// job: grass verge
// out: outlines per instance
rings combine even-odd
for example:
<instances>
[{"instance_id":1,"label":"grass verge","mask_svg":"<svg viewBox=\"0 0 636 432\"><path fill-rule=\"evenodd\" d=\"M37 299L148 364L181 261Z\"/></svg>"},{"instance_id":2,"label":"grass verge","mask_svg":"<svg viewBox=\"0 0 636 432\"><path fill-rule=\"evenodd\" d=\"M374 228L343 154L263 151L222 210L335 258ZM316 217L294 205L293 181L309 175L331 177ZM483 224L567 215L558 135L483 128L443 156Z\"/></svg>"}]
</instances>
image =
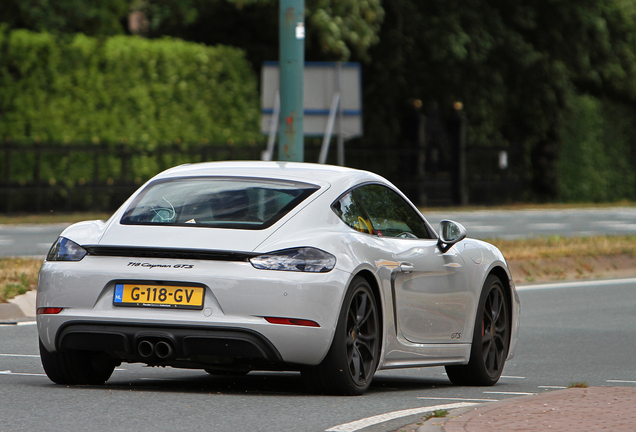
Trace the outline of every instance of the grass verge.
<instances>
[{"instance_id":1,"label":"grass verge","mask_svg":"<svg viewBox=\"0 0 636 432\"><path fill-rule=\"evenodd\" d=\"M488 241L499 247L507 260L516 284L560 281L569 280L626 277L636 276L636 236L611 236L577 237L548 236L539 238L510 240L492 239Z\"/></svg>"},{"instance_id":2,"label":"grass verge","mask_svg":"<svg viewBox=\"0 0 636 432\"><path fill-rule=\"evenodd\" d=\"M0 303L3 303L12 298L18 295L23 294L32 289L36 289L39 269L42 263L42 259L14 258L0 258Z\"/></svg>"},{"instance_id":3,"label":"grass verge","mask_svg":"<svg viewBox=\"0 0 636 432\"><path fill-rule=\"evenodd\" d=\"M491 239L487 241L497 246L508 260L533 260L547 258L582 257L596 257L601 256L624 255L636 256L636 236L610 236L576 237L551 236L528 239L505 240L501 239Z\"/></svg>"}]
</instances>

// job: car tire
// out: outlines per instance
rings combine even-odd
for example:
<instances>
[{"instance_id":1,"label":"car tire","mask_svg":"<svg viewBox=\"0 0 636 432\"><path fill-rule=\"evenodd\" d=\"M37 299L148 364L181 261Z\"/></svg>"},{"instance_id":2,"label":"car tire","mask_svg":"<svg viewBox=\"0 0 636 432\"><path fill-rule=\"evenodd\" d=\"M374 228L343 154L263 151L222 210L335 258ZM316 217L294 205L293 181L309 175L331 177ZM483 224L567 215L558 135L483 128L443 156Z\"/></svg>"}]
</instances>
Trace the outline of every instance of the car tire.
<instances>
[{"instance_id":1,"label":"car tire","mask_svg":"<svg viewBox=\"0 0 636 432\"><path fill-rule=\"evenodd\" d=\"M41 361L44 369L48 377L54 382L58 384L69 385L100 385L105 383L111 376L116 366L114 361L106 358L96 357L90 351L71 350L61 351L50 353L39 340L39 346Z\"/></svg>"},{"instance_id":2,"label":"car tire","mask_svg":"<svg viewBox=\"0 0 636 432\"><path fill-rule=\"evenodd\" d=\"M477 386L491 386L497 383L502 373L508 352L510 336L510 325L509 305L503 285L497 276L490 275L486 280L481 294L476 316L469 363L465 365L449 365L445 367L449 379L454 385Z\"/></svg>"},{"instance_id":3,"label":"car tire","mask_svg":"<svg viewBox=\"0 0 636 432\"><path fill-rule=\"evenodd\" d=\"M302 372L303 379L312 391L322 394L351 395L362 395L369 387L379 362L381 337L380 328L380 315L375 296L369 284L363 277L358 276L353 279L345 296L331 347L325 358L318 366L305 368Z\"/></svg>"}]
</instances>

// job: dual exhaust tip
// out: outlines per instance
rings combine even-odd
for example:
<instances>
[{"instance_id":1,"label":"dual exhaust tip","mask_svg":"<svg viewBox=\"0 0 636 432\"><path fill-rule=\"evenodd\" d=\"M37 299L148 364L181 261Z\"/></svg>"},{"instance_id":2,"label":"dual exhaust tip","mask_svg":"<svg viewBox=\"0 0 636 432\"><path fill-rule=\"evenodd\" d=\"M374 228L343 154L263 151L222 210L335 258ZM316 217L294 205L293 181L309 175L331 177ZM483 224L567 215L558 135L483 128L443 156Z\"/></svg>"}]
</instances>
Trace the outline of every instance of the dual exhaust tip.
<instances>
[{"instance_id":1,"label":"dual exhaust tip","mask_svg":"<svg viewBox=\"0 0 636 432\"><path fill-rule=\"evenodd\" d=\"M148 358L155 357L163 360L171 358L174 354L174 350L173 346L169 342L161 340L157 342L152 342L154 341L144 339L139 342L137 348L140 355L144 358Z\"/></svg>"}]
</instances>

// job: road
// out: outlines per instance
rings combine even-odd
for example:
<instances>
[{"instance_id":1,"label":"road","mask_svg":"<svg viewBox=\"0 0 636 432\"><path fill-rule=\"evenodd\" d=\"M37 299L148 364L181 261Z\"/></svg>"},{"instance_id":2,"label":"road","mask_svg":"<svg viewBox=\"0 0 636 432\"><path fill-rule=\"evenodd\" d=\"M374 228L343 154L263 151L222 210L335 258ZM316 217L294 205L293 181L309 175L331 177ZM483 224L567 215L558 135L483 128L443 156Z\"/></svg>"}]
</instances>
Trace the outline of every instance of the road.
<instances>
[{"instance_id":1,"label":"road","mask_svg":"<svg viewBox=\"0 0 636 432\"><path fill-rule=\"evenodd\" d=\"M462 223L467 229L469 237L478 238L517 238L554 235L577 236L606 235L636 235L636 207L613 207L611 208L555 210L514 210L510 211L492 210L436 212L425 212L425 216L436 229L440 219L451 219ZM0 225L0 256L44 256L57 237L68 224L55 224L51 225Z\"/></svg>"},{"instance_id":2,"label":"road","mask_svg":"<svg viewBox=\"0 0 636 432\"><path fill-rule=\"evenodd\" d=\"M503 238L508 239L555 235L572 236L621 235L631 235L636 234L636 207L612 207L608 208L589 208L558 210L488 210L437 212L423 213L436 229L440 219L449 219L458 221L466 227L469 237L480 238Z\"/></svg>"},{"instance_id":3,"label":"road","mask_svg":"<svg viewBox=\"0 0 636 432\"><path fill-rule=\"evenodd\" d=\"M253 373L241 378L212 377L201 371L154 368L123 364L105 386L54 386L43 373L37 353L37 338L35 325L0 326L0 431L47 431L70 430L111 431L153 431L169 430L317 432L328 431L356 431L367 425L363 432L389 431L417 421L421 414L400 417L394 420L373 424L369 417L401 410L460 403L479 403L562 388L573 382L584 381L593 386L636 386L636 312L636 279L611 282L585 282L522 288L519 292L522 304L521 337L516 357L507 364L499 384L493 387L457 387L450 384L442 368L412 369L379 372L369 392L361 397L332 397L311 395L303 392L298 374L292 373ZM363 423L349 423L364 419Z\"/></svg>"}]
</instances>

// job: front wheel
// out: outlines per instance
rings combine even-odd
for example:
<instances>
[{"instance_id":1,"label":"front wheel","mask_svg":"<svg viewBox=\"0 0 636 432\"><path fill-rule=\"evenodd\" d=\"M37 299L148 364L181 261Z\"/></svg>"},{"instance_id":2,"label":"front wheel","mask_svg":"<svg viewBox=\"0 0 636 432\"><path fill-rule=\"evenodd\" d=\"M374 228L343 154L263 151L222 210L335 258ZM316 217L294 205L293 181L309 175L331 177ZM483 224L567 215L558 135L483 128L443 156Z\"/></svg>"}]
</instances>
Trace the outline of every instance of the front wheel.
<instances>
[{"instance_id":1,"label":"front wheel","mask_svg":"<svg viewBox=\"0 0 636 432\"><path fill-rule=\"evenodd\" d=\"M39 341L39 346L41 361L44 369L48 377L54 382L58 384L71 385L100 385L105 383L111 376L117 363L113 360L96 356L88 351L72 350L62 351L51 353L44 347L41 341Z\"/></svg>"},{"instance_id":2,"label":"front wheel","mask_svg":"<svg viewBox=\"0 0 636 432\"><path fill-rule=\"evenodd\" d=\"M458 385L485 386L491 386L497 383L502 373L509 348L510 328L509 306L504 292L504 288L499 278L491 274L486 280L477 311L469 363L465 365L450 365L445 368L448 376L452 383Z\"/></svg>"},{"instance_id":3,"label":"front wheel","mask_svg":"<svg viewBox=\"0 0 636 432\"><path fill-rule=\"evenodd\" d=\"M319 393L349 395L359 395L364 393L369 387L378 364L380 352L380 331L379 312L376 300L371 287L365 279L359 276L353 279L346 294L331 347L326 357L318 366L305 368L302 372L303 378L309 385L311 389Z\"/></svg>"}]
</instances>

